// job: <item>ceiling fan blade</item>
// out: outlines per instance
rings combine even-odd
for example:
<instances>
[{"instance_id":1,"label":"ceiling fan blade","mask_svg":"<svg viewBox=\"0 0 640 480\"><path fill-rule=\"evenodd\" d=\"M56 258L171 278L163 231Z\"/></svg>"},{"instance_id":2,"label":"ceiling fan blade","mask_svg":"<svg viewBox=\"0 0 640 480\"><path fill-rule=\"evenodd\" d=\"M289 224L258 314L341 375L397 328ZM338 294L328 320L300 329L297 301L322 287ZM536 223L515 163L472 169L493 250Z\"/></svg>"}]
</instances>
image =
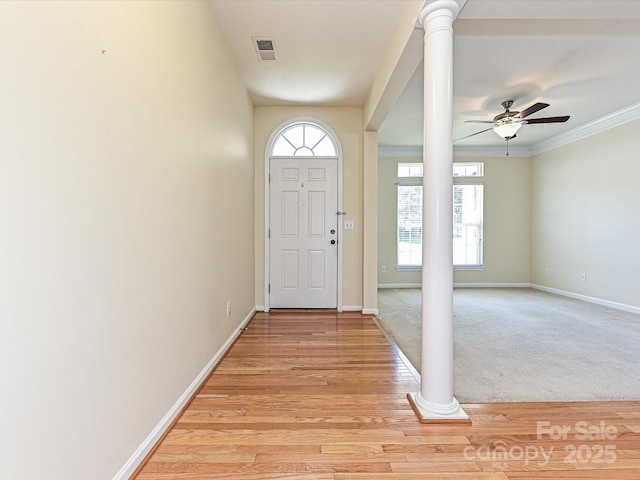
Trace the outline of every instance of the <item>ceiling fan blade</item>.
<instances>
[{"instance_id":1,"label":"ceiling fan blade","mask_svg":"<svg viewBox=\"0 0 640 480\"><path fill-rule=\"evenodd\" d=\"M541 103L539 102L537 103L532 105L520 112L519 116L523 119L526 117L543 109L549 107L549 104L545 103Z\"/></svg>"},{"instance_id":2,"label":"ceiling fan blade","mask_svg":"<svg viewBox=\"0 0 640 480\"><path fill-rule=\"evenodd\" d=\"M488 124L492 124L496 123L492 120L466 120L465 123L475 123Z\"/></svg>"},{"instance_id":3,"label":"ceiling fan blade","mask_svg":"<svg viewBox=\"0 0 640 480\"><path fill-rule=\"evenodd\" d=\"M484 130L465 136L453 140L456 141L468 138L485 132L492 130L492 128L489 128ZM491 123L493 123L492 121Z\"/></svg>"},{"instance_id":4,"label":"ceiling fan blade","mask_svg":"<svg viewBox=\"0 0 640 480\"><path fill-rule=\"evenodd\" d=\"M557 117L551 117L531 119L523 121L522 123L527 124L533 124L556 123L562 123L567 121L570 117L571 116L561 116Z\"/></svg>"}]
</instances>

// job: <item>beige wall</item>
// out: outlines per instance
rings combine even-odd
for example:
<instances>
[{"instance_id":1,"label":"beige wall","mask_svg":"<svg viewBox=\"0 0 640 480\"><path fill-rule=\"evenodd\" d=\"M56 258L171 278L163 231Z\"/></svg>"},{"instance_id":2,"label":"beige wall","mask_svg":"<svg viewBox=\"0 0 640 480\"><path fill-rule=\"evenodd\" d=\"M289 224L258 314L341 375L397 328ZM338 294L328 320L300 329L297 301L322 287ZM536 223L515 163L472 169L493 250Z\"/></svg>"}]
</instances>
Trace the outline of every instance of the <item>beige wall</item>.
<instances>
[{"instance_id":1,"label":"beige wall","mask_svg":"<svg viewBox=\"0 0 640 480\"><path fill-rule=\"evenodd\" d=\"M366 102L364 106L364 121L366 130L378 131L385 118L398 99L423 58L424 40L424 30L414 27L414 22L424 3L423 0L404 0L400 9L381 62L374 79Z\"/></svg>"},{"instance_id":2,"label":"beige wall","mask_svg":"<svg viewBox=\"0 0 640 480\"><path fill-rule=\"evenodd\" d=\"M640 271L640 172L638 166L638 152L640 148L640 121L636 120L616 128L534 157L532 161L532 216L531 283L635 307L640 307L639 285ZM585 272L588 280L584 283L579 276ZM544 268L549 268L549 276L544 275Z\"/></svg>"},{"instance_id":3,"label":"beige wall","mask_svg":"<svg viewBox=\"0 0 640 480\"><path fill-rule=\"evenodd\" d=\"M112 479L254 307L253 208L253 109L206 2L157 2L0 2L0 55L2 59L0 125L0 315L0 376L3 390L0 438L0 471L3 478ZM226 300L232 300L232 316L226 317Z\"/></svg>"},{"instance_id":4,"label":"beige wall","mask_svg":"<svg viewBox=\"0 0 640 480\"><path fill-rule=\"evenodd\" d=\"M397 236L397 189L396 185L398 181L397 170L397 163L422 163L422 158L397 158L381 157L378 164L379 168L378 173L378 285L421 284L421 273L417 271L397 271L397 250L396 246ZM386 266L386 273L381 272L381 266Z\"/></svg>"},{"instance_id":5,"label":"beige wall","mask_svg":"<svg viewBox=\"0 0 640 480\"><path fill-rule=\"evenodd\" d=\"M341 220L354 220L356 229L343 231L342 241L343 253L343 307L348 308L363 307L363 282L362 278L363 264L362 242L363 238L363 142L362 109L345 107L256 107L255 112L255 227L256 234L255 247L255 280L256 304L259 308L265 306L264 278L265 244L264 240L265 218L265 154L267 143L271 134L286 122L301 117L319 120L329 126L337 135L342 147L343 157L343 203L342 210L348 213Z\"/></svg>"},{"instance_id":6,"label":"beige wall","mask_svg":"<svg viewBox=\"0 0 640 480\"><path fill-rule=\"evenodd\" d=\"M483 161L485 169L484 216L484 271L470 271L458 270L454 271L454 283L459 284L516 284L529 282L529 236L530 162L528 158L509 157L473 158L454 158L458 162L472 162ZM379 285L421 284L421 272L401 272L396 270L396 202L397 162L422 162L421 158L383 158L379 162L379 226L378 281ZM383 273L379 270L382 265L387 266L387 272Z\"/></svg>"}]
</instances>

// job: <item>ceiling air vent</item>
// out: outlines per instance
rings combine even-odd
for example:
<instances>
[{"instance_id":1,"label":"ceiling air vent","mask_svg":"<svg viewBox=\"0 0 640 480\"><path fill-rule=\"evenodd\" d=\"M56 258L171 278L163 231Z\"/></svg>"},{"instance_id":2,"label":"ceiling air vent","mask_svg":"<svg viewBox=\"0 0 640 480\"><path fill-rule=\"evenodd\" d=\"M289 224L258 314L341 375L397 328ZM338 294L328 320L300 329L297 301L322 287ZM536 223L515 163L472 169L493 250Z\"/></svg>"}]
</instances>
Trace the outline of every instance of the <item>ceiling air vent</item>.
<instances>
[{"instance_id":1,"label":"ceiling air vent","mask_svg":"<svg viewBox=\"0 0 640 480\"><path fill-rule=\"evenodd\" d=\"M277 55L274 43L273 38L267 37L253 37L254 44L259 58L264 61L270 60L273 61L277 59Z\"/></svg>"}]
</instances>

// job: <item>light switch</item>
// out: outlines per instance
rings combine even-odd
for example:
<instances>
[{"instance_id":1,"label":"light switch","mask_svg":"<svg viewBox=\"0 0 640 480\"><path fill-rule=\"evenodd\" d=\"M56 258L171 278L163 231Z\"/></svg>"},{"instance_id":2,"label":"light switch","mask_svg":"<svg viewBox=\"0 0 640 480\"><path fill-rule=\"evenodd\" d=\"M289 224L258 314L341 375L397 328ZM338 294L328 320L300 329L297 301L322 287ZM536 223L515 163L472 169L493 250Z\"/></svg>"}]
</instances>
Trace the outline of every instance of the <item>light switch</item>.
<instances>
[{"instance_id":1,"label":"light switch","mask_svg":"<svg viewBox=\"0 0 640 480\"><path fill-rule=\"evenodd\" d=\"M346 220L344 225L344 229L347 230L353 230L354 228L354 221L352 221Z\"/></svg>"}]
</instances>

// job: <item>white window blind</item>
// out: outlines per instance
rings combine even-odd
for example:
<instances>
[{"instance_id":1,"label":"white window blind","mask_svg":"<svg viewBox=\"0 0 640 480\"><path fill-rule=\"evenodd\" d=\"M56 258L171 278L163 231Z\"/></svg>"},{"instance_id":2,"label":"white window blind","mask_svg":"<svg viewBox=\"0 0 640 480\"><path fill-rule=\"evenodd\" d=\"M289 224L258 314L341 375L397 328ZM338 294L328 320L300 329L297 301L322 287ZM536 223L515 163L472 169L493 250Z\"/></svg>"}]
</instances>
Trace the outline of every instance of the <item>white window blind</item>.
<instances>
[{"instance_id":1,"label":"white window blind","mask_svg":"<svg viewBox=\"0 0 640 480\"><path fill-rule=\"evenodd\" d=\"M483 262L483 202L484 184L454 184L453 189L453 265L458 266L481 266Z\"/></svg>"},{"instance_id":2,"label":"white window blind","mask_svg":"<svg viewBox=\"0 0 640 480\"><path fill-rule=\"evenodd\" d=\"M422 185L414 184L398 184L397 195L397 263L399 267L418 267L422 265Z\"/></svg>"}]
</instances>

